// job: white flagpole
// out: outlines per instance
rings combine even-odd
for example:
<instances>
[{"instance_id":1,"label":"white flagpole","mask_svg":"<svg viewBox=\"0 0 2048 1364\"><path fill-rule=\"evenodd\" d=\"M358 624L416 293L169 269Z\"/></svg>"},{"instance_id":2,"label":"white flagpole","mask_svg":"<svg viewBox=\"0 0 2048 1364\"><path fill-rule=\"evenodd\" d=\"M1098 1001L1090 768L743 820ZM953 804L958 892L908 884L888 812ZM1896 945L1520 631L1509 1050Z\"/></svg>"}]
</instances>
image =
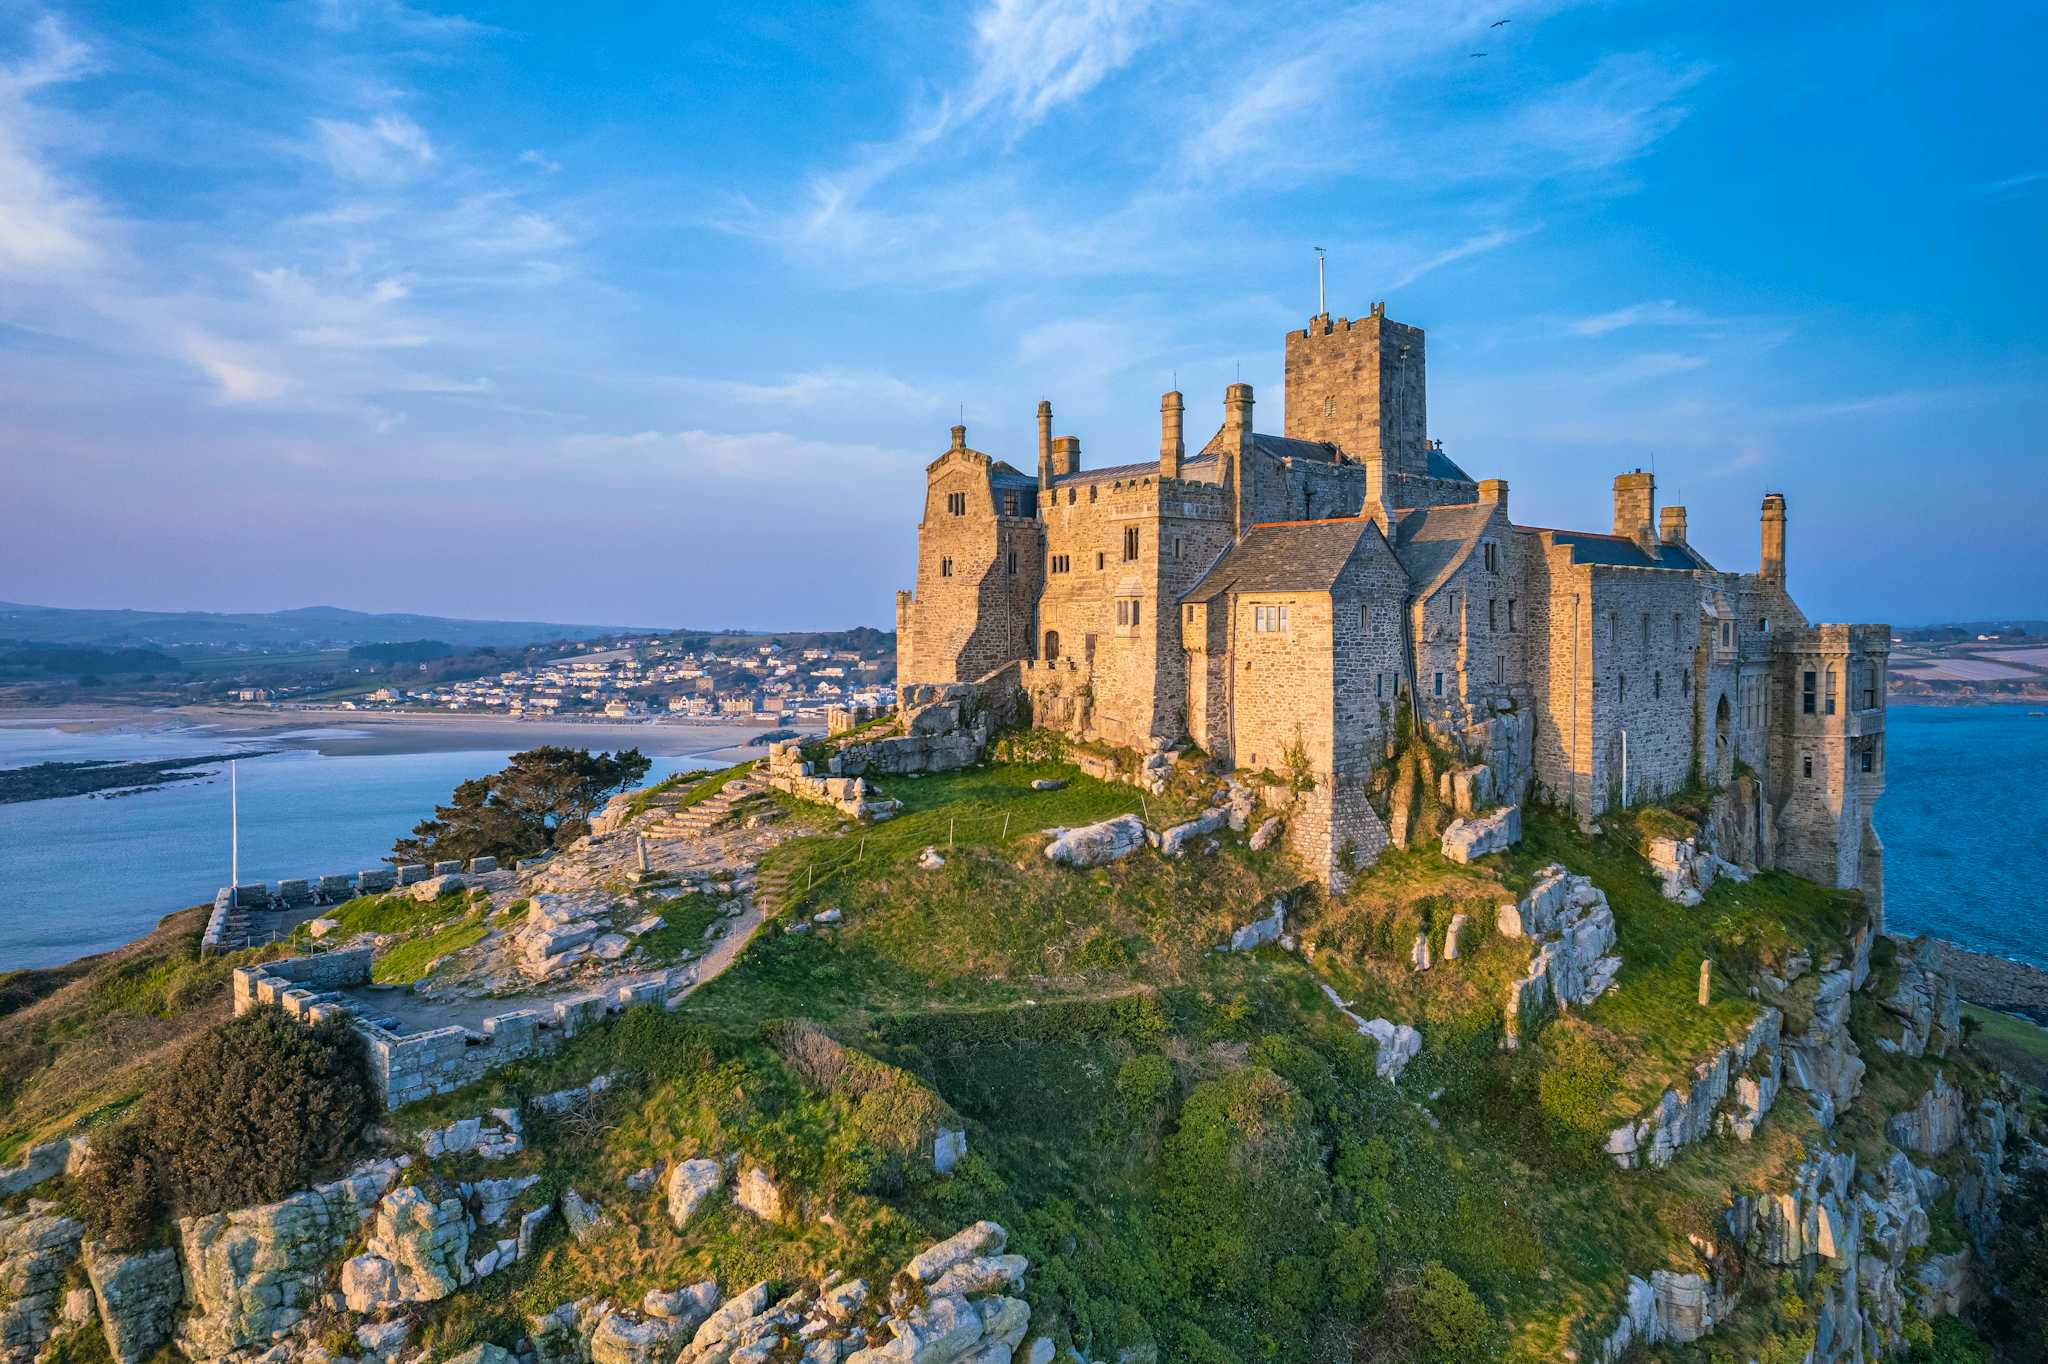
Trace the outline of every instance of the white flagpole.
<instances>
[{"instance_id":1,"label":"white flagpole","mask_svg":"<svg viewBox=\"0 0 2048 1364\"><path fill-rule=\"evenodd\" d=\"M238 789L237 764L232 760L230 764L231 788L231 887L239 887Z\"/></svg>"}]
</instances>

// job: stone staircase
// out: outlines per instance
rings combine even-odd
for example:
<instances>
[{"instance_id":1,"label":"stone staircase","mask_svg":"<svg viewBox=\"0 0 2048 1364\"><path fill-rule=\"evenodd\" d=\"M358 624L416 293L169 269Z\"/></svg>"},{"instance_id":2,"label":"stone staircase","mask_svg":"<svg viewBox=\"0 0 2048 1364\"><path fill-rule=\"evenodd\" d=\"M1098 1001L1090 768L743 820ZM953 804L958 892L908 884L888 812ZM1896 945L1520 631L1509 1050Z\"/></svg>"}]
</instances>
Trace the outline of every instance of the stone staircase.
<instances>
[{"instance_id":1,"label":"stone staircase","mask_svg":"<svg viewBox=\"0 0 2048 1364\"><path fill-rule=\"evenodd\" d=\"M701 837L748 805L760 801L765 793L759 785L744 779L734 779L726 784L718 793L690 807L670 812L649 823L645 830L646 836L657 839Z\"/></svg>"},{"instance_id":2,"label":"stone staircase","mask_svg":"<svg viewBox=\"0 0 2048 1364\"><path fill-rule=\"evenodd\" d=\"M755 904L764 916L773 917L782 913L789 903L803 892L794 867L786 863L761 868L757 874L753 895Z\"/></svg>"}]
</instances>

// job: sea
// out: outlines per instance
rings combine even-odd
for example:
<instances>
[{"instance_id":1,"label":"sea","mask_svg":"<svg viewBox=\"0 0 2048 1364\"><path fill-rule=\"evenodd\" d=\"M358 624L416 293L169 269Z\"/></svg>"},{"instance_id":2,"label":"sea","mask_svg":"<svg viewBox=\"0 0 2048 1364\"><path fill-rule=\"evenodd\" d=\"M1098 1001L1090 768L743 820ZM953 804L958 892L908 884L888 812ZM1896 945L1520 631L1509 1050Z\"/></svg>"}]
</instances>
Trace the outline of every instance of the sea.
<instances>
[{"instance_id":1,"label":"sea","mask_svg":"<svg viewBox=\"0 0 2048 1364\"><path fill-rule=\"evenodd\" d=\"M166 913L211 900L230 875L230 775L222 764L200 778L117 796L100 795L0 804L0 971L53 965L121 945L149 932ZM326 755L312 749L290 748L237 761L240 879L252 882L354 872L380 866L395 841L449 798L458 783L502 768L511 750ZM281 740L316 741L329 731L307 729L248 736L194 728L143 728L82 732L0 726L0 769L51 761L134 761L268 749ZM682 755L653 757L649 780L723 761Z\"/></svg>"},{"instance_id":2,"label":"sea","mask_svg":"<svg viewBox=\"0 0 2048 1364\"><path fill-rule=\"evenodd\" d=\"M2048 719L2022 706L1913 707L1894 704L1888 711L1888 788L1876 815L1887 864L1887 926L1892 932L1933 934L1962 946L2048 968ZM0 970L56 964L131 941L173 910L208 901L229 877L229 786L224 768L199 779L112 798L79 797L0 805ZM239 762L241 875L250 882L375 868L393 844L461 782L501 768L508 751L325 755L308 749L288 749ZM194 728L86 732L0 727L0 769L47 761L133 761L265 747L281 736L231 738ZM706 764L687 755L655 758L651 779Z\"/></svg>"}]
</instances>

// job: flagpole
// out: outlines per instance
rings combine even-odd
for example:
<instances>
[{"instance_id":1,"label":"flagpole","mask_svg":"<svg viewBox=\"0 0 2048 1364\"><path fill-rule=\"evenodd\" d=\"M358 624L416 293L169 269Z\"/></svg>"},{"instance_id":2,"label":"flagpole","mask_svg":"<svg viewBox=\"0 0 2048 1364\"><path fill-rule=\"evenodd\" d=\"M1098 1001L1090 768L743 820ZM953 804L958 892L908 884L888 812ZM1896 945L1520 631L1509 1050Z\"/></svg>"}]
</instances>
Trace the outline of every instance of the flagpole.
<instances>
[{"instance_id":1,"label":"flagpole","mask_svg":"<svg viewBox=\"0 0 2048 1364\"><path fill-rule=\"evenodd\" d=\"M239 886L238 780L236 763L231 760L230 766L231 788L231 873L230 882L231 888Z\"/></svg>"}]
</instances>

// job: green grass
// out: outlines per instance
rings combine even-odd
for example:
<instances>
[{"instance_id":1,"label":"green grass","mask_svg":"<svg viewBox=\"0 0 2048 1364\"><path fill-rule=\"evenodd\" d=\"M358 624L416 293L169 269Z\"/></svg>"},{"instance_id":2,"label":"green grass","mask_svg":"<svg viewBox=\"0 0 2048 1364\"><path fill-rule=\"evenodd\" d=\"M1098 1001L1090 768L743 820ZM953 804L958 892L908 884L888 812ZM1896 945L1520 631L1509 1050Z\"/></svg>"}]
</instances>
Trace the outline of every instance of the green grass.
<instances>
[{"instance_id":1,"label":"green grass","mask_svg":"<svg viewBox=\"0 0 2048 1364\"><path fill-rule=\"evenodd\" d=\"M1976 1020L1982 1027L1981 1039L2027 1057L2040 1065L2048 1066L2048 1030L2029 1020L1967 1003L1960 1005L1963 1016Z\"/></svg>"},{"instance_id":2,"label":"green grass","mask_svg":"<svg viewBox=\"0 0 2048 1364\"><path fill-rule=\"evenodd\" d=\"M480 941L489 929L480 921L451 924L430 933L409 939L392 947L376 958L372 968L372 980L386 984L409 984L428 976L442 960Z\"/></svg>"},{"instance_id":3,"label":"green grass","mask_svg":"<svg viewBox=\"0 0 2048 1364\"><path fill-rule=\"evenodd\" d=\"M694 892L685 896L664 901L651 901L644 906L647 912L660 914L663 925L638 938L639 947L652 963L665 964L679 960L686 951L701 951L705 944L705 932L711 924L722 917L710 897Z\"/></svg>"}]
</instances>

